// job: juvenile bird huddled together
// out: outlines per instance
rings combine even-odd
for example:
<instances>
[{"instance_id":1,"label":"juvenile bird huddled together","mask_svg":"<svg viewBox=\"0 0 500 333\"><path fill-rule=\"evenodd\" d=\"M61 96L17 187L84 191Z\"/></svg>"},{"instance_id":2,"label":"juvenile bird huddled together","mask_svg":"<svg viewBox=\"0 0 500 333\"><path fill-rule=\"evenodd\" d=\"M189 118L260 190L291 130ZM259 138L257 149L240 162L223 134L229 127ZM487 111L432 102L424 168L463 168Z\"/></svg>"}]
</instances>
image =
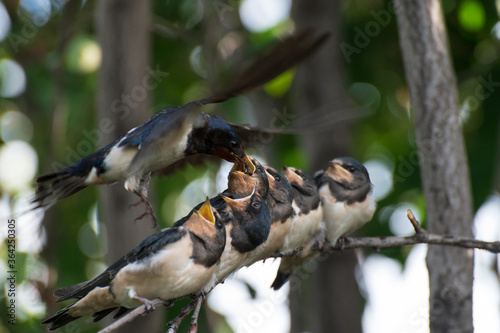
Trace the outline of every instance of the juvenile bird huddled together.
<instances>
[{"instance_id":1,"label":"juvenile bird huddled together","mask_svg":"<svg viewBox=\"0 0 500 333\"><path fill-rule=\"evenodd\" d=\"M88 186L124 182L125 188L139 196L146 206L146 212L155 220L153 210L147 198L147 187L151 175L186 157L199 154L213 155L233 162L234 166L228 176L228 186L225 191L195 207L191 212L168 228L151 235L92 280L57 290L54 295L59 297L58 301L77 300L42 323L54 330L80 317L90 315L97 321L117 310L113 318L119 318L135 307L143 305L150 311L154 308L153 300L160 299L166 303L189 296L197 298L201 305L205 295L239 269L268 258L281 257L281 263L272 287L279 290L296 269L318 254L313 246L318 242L329 242L335 244L339 238L354 231L370 220L375 210L375 202L371 194L372 187L366 167L350 157L337 158L329 162L328 168L315 174L314 178L294 167L284 167L281 172L246 155L236 128L249 128L228 123L224 119L201 112L201 107L209 103L218 103L262 85L297 63L316 49L326 38L326 34L314 39L309 31L287 39L270 53L260 58L233 82L232 87L212 97L189 103L181 107L167 108L159 112L143 124L125 133L105 147L60 171L37 178L38 187L33 201L37 207L46 208Z\"/></svg>"},{"instance_id":2,"label":"juvenile bird huddled together","mask_svg":"<svg viewBox=\"0 0 500 333\"><path fill-rule=\"evenodd\" d=\"M167 302L186 297L202 297L240 268L271 257L283 257L272 288L279 289L285 283L293 272L319 253L311 250L316 242L327 241L333 244L342 236L350 233L370 220L375 210L375 202L371 194L371 182L366 168L353 158L346 157L333 159L326 170L317 172L314 179L300 169L285 166L282 173L269 166L264 166L251 156L248 161L256 168L253 173L246 172L236 163L228 177L228 188L218 195L199 204L187 215L172 226L150 236L92 280L55 291L58 302L73 299L77 300L44 322L52 331L82 316L92 315L96 322L117 309L114 318L119 318L131 309L143 304L149 309L153 308L152 300L158 298Z\"/></svg>"}]
</instances>

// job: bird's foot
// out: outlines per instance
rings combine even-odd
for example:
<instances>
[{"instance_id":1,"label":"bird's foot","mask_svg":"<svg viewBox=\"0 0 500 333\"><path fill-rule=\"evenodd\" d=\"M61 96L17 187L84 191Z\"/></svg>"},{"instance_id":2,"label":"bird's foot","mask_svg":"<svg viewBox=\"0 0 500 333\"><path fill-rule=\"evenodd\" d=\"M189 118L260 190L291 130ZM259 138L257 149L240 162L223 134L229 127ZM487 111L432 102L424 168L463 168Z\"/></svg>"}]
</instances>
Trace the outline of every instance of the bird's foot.
<instances>
[{"instance_id":1,"label":"bird's foot","mask_svg":"<svg viewBox=\"0 0 500 333\"><path fill-rule=\"evenodd\" d=\"M146 309L146 313L149 313L155 310L156 309L155 305L153 301L146 298L140 296L133 290L132 289L130 296L131 298L139 300L142 304L143 303Z\"/></svg>"},{"instance_id":2,"label":"bird's foot","mask_svg":"<svg viewBox=\"0 0 500 333\"><path fill-rule=\"evenodd\" d=\"M134 203L129 204L128 207L129 208L136 207L141 204L145 202L141 199L141 200L138 201Z\"/></svg>"},{"instance_id":3,"label":"bird's foot","mask_svg":"<svg viewBox=\"0 0 500 333\"><path fill-rule=\"evenodd\" d=\"M145 212L141 215L135 219L136 222L142 220L145 216L150 216L153 222L153 228L156 228L158 232L159 231L160 231L153 209L149 201L144 195L137 193L136 193L141 199L140 201L130 205L130 206L135 207L141 203L143 203L146 207Z\"/></svg>"},{"instance_id":4,"label":"bird's foot","mask_svg":"<svg viewBox=\"0 0 500 333\"><path fill-rule=\"evenodd\" d=\"M337 241L336 246L341 250L343 250L347 241L345 237L341 236L343 237L340 237Z\"/></svg>"}]
</instances>

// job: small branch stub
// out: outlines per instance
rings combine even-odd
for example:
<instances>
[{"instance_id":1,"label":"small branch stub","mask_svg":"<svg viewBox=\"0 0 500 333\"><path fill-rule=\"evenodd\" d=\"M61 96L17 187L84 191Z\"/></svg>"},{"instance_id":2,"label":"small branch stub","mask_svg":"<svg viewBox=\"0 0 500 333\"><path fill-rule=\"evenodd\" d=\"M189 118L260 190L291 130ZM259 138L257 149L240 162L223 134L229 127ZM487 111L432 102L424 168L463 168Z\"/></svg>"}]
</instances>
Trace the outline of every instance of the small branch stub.
<instances>
[{"instance_id":1,"label":"small branch stub","mask_svg":"<svg viewBox=\"0 0 500 333\"><path fill-rule=\"evenodd\" d=\"M427 233L427 231L421 227L420 223L417 221L414 215L410 209L407 209L407 216L410 221L411 222L414 229L417 234L423 233Z\"/></svg>"}]
</instances>

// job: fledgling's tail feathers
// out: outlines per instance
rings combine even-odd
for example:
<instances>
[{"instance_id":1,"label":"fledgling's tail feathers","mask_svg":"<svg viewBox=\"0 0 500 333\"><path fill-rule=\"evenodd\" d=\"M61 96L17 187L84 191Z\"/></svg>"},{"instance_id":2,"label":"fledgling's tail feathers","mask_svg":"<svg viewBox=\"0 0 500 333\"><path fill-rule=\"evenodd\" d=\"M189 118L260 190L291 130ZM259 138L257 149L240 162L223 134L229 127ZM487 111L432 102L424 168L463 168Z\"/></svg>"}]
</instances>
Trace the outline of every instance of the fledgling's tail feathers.
<instances>
[{"instance_id":1,"label":"fledgling's tail feathers","mask_svg":"<svg viewBox=\"0 0 500 333\"><path fill-rule=\"evenodd\" d=\"M73 175L70 171L63 169L62 171L41 176L36 179L37 189L34 197L32 203L36 205L33 209L42 208L48 208L50 207L59 201L87 187L85 183L86 177L81 175Z\"/></svg>"},{"instance_id":2,"label":"fledgling's tail feathers","mask_svg":"<svg viewBox=\"0 0 500 333\"><path fill-rule=\"evenodd\" d=\"M48 328L50 331L55 330L81 317L74 317L72 316L68 313L69 309L75 304L73 304L66 307L59 311L53 316L47 319L40 324L45 325L49 325Z\"/></svg>"},{"instance_id":3,"label":"fledgling's tail feathers","mask_svg":"<svg viewBox=\"0 0 500 333\"><path fill-rule=\"evenodd\" d=\"M94 313L92 316L94 322L98 322L112 312L117 309L116 306L115 308L111 308ZM128 312L132 310L132 309L124 307L119 307L117 312L113 317L113 319L117 319L121 317Z\"/></svg>"},{"instance_id":4,"label":"fledgling's tail feathers","mask_svg":"<svg viewBox=\"0 0 500 333\"><path fill-rule=\"evenodd\" d=\"M278 270L277 275L272 285L270 286L275 290L279 290L289 279L291 275L291 273L284 273L279 271Z\"/></svg>"},{"instance_id":5,"label":"fledgling's tail feathers","mask_svg":"<svg viewBox=\"0 0 500 333\"><path fill-rule=\"evenodd\" d=\"M49 325L47 328L52 331L57 329L81 317L79 316L72 316L68 313L69 309L76 303L74 303L57 312L55 315L40 323L44 325ZM99 321L114 311L118 308L117 313L113 317L113 319L118 319L131 310L131 309L123 307L114 307L97 312L92 315L93 322L97 322Z\"/></svg>"}]
</instances>

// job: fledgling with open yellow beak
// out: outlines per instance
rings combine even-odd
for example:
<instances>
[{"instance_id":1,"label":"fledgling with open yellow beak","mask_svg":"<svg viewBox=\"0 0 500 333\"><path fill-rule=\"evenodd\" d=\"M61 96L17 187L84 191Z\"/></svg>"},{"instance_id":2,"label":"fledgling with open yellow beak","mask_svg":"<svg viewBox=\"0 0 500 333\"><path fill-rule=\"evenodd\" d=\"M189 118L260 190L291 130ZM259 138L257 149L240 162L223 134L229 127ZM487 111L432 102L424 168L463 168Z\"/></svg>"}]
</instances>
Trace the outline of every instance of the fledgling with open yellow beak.
<instances>
[{"instance_id":1,"label":"fledgling with open yellow beak","mask_svg":"<svg viewBox=\"0 0 500 333\"><path fill-rule=\"evenodd\" d=\"M49 330L54 330L82 316L93 315L95 321L99 320L118 308L116 319L132 308L145 304L150 310L153 306L151 301L156 298L168 301L199 294L212 276L216 265L224 249L226 235L224 225L207 198L204 204L187 219L182 226L169 228L148 237L135 248L109 267L102 273L90 281L82 283L56 291L54 295L60 297L58 302L73 299L78 301L61 310L54 316L46 320L41 324L49 324Z\"/></svg>"}]
</instances>

